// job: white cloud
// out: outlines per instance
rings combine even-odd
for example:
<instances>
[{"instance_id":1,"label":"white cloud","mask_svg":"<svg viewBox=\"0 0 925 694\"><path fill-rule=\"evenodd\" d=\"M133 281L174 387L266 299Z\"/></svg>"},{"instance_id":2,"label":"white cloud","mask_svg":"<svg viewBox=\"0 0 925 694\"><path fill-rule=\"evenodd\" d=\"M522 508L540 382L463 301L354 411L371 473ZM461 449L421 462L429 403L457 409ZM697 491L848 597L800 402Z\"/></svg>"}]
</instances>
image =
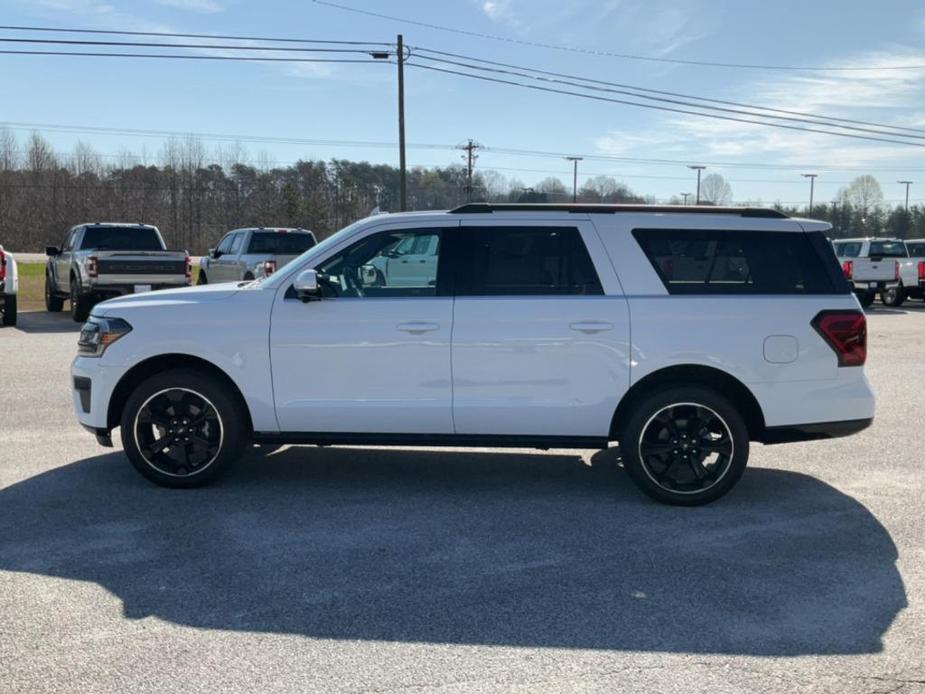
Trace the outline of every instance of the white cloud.
<instances>
[{"instance_id":1,"label":"white cloud","mask_svg":"<svg viewBox=\"0 0 925 694\"><path fill-rule=\"evenodd\" d=\"M157 4L193 12L202 13L216 13L221 12L225 9L220 3L215 0L154 0Z\"/></svg>"},{"instance_id":2,"label":"white cloud","mask_svg":"<svg viewBox=\"0 0 925 694\"><path fill-rule=\"evenodd\" d=\"M524 32L528 28L526 22L515 12L513 0L474 0L479 6L483 13L494 22L506 24L519 32Z\"/></svg>"}]
</instances>

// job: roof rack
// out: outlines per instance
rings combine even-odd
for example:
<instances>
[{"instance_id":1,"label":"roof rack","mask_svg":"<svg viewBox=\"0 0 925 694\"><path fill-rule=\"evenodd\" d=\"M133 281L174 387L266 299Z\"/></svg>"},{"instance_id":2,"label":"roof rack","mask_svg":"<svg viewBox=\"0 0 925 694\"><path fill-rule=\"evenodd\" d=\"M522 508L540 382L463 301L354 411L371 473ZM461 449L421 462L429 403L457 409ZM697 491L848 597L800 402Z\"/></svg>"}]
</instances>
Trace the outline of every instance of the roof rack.
<instances>
[{"instance_id":1,"label":"roof rack","mask_svg":"<svg viewBox=\"0 0 925 694\"><path fill-rule=\"evenodd\" d=\"M786 214L774 209L767 208L715 206L650 205L614 204L539 203L497 203L477 202L463 205L451 210L454 214L469 214L503 212L538 211L605 214L625 213L668 213L721 214L755 218L789 218Z\"/></svg>"}]
</instances>

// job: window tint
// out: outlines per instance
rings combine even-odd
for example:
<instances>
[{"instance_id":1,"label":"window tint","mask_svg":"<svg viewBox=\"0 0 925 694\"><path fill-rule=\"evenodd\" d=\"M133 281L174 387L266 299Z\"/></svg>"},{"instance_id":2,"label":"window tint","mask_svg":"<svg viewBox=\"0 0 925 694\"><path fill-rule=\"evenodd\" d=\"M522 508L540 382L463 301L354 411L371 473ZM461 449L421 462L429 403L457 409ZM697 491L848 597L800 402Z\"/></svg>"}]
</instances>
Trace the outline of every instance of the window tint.
<instances>
[{"instance_id":1,"label":"window tint","mask_svg":"<svg viewBox=\"0 0 925 694\"><path fill-rule=\"evenodd\" d=\"M328 296L343 297L388 297L433 296L437 294L440 231L430 229L389 231L371 235L359 241L316 268L323 293ZM430 253L422 257L418 255L412 258L410 253L399 250L414 248L433 249Z\"/></svg>"},{"instance_id":2,"label":"window tint","mask_svg":"<svg viewBox=\"0 0 925 694\"><path fill-rule=\"evenodd\" d=\"M221 241L217 247L216 250L223 254L229 253L236 234L227 234Z\"/></svg>"},{"instance_id":3,"label":"window tint","mask_svg":"<svg viewBox=\"0 0 925 694\"><path fill-rule=\"evenodd\" d=\"M862 244L861 242L836 242L834 246L837 257L841 257L850 258L857 257L860 255Z\"/></svg>"},{"instance_id":4,"label":"window tint","mask_svg":"<svg viewBox=\"0 0 925 694\"><path fill-rule=\"evenodd\" d=\"M87 227L81 243L81 250L108 250L159 251L164 249L155 230L149 227Z\"/></svg>"},{"instance_id":5,"label":"window tint","mask_svg":"<svg viewBox=\"0 0 925 694\"><path fill-rule=\"evenodd\" d=\"M900 241L873 241L870 243L869 254L870 257L892 257L896 258L903 257L907 257L907 251L904 243Z\"/></svg>"},{"instance_id":6,"label":"window tint","mask_svg":"<svg viewBox=\"0 0 925 694\"><path fill-rule=\"evenodd\" d=\"M231 241L230 247L228 251L228 255L236 255L239 251L241 247L242 242L246 232L241 232L233 235Z\"/></svg>"},{"instance_id":7,"label":"window tint","mask_svg":"<svg viewBox=\"0 0 925 694\"><path fill-rule=\"evenodd\" d=\"M633 234L671 294L831 294L847 291L842 282L836 283L827 265L835 262L833 257L823 258L807 234L792 232L636 229Z\"/></svg>"},{"instance_id":8,"label":"window tint","mask_svg":"<svg viewBox=\"0 0 925 694\"><path fill-rule=\"evenodd\" d=\"M907 243L908 248L910 256L915 257L921 257L925 256L925 242L918 242L914 243Z\"/></svg>"},{"instance_id":9,"label":"window tint","mask_svg":"<svg viewBox=\"0 0 925 694\"><path fill-rule=\"evenodd\" d=\"M252 235L248 250L249 254L297 255L302 253L316 244L313 235L306 233L291 233L275 232L256 232Z\"/></svg>"},{"instance_id":10,"label":"window tint","mask_svg":"<svg viewBox=\"0 0 925 694\"><path fill-rule=\"evenodd\" d=\"M460 230L462 242L457 278L456 295L485 296L533 295L561 295L604 294L586 248L577 228L540 227L532 228L510 227L471 227Z\"/></svg>"}]
</instances>

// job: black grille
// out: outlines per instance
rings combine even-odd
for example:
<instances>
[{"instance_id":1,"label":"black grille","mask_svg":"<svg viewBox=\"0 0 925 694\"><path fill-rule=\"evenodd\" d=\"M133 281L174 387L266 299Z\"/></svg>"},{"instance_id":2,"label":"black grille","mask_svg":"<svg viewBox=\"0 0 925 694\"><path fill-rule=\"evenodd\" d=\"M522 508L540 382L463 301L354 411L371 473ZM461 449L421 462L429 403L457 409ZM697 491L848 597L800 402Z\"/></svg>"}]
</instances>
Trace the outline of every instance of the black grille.
<instances>
[{"instance_id":1,"label":"black grille","mask_svg":"<svg viewBox=\"0 0 925 694\"><path fill-rule=\"evenodd\" d=\"M101 259L98 263L98 273L104 275L184 275L186 270L186 264L184 260L172 261L149 261L133 260Z\"/></svg>"}]
</instances>

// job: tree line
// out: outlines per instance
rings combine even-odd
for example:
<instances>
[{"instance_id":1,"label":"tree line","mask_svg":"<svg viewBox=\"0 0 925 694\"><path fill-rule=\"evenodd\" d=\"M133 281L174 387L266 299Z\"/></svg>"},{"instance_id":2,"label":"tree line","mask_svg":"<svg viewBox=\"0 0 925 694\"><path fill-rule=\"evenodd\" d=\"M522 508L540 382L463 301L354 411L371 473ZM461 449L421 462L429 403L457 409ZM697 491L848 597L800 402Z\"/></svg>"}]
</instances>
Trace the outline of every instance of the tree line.
<instances>
[{"instance_id":1,"label":"tree line","mask_svg":"<svg viewBox=\"0 0 925 694\"><path fill-rule=\"evenodd\" d=\"M276 165L264 155L251 162L240 145L210 150L194 137L167 140L156 156L157 164L146 163L146 157L127 152L109 160L81 142L70 153L59 153L37 132L20 143L10 130L0 129L0 243L15 251L34 251L60 243L67 228L81 222L118 221L154 224L160 228L169 247L201 254L231 228L250 226L284 226L311 229L320 238L375 211L398 210L399 173L396 167L337 159L326 161L301 160L292 164ZM866 185L851 185L831 204L813 206L812 216L833 222L836 236L879 233L925 237L925 208L886 210L867 180ZM442 167L412 167L407 176L409 209L450 209L467 201L467 172L461 164ZM553 176L531 186L489 170L472 175L471 200L523 202L559 202L572 200L572 190ZM640 195L610 176L589 178L576 193L579 203L651 203L655 198ZM732 198L731 188L718 173L705 176L701 200L707 204L724 204ZM806 210L786 209L791 214L807 214Z\"/></svg>"}]
</instances>

